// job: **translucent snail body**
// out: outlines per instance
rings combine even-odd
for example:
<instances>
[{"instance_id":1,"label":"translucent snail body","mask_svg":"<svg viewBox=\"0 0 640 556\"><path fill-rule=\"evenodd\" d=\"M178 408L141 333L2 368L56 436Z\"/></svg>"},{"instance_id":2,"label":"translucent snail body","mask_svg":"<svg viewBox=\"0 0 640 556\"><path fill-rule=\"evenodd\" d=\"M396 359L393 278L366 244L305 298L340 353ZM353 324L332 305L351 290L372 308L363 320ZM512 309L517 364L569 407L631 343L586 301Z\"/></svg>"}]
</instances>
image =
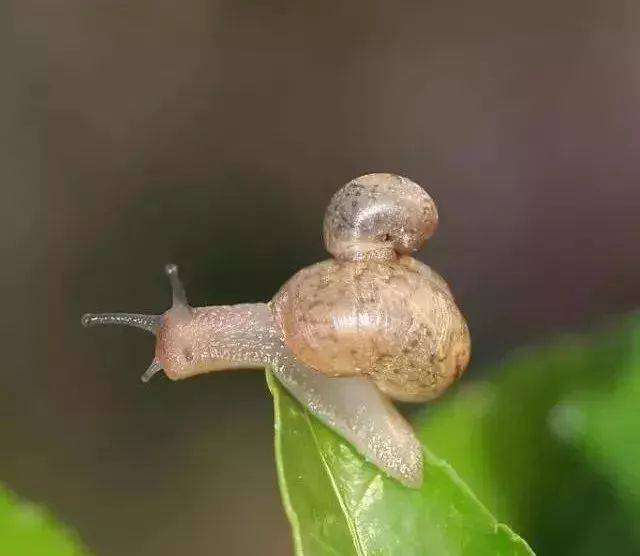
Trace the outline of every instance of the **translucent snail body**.
<instances>
[{"instance_id":1,"label":"translucent snail body","mask_svg":"<svg viewBox=\"0 0 640 556\"><path fill-rule=\"evenodd\" d=\"M430 268L407 255L424 244L437 228L437 211L431 197L413 181L391 174L370 174L351 181L335 194L325 216L324 230L325 244L334 257L301 270L286 282L271 302L190 308L174 264L166 267L173 289L173 307L160 316L122 313L88 314L83 317L83 324L129 324L154 333L157 338L155 358L143 377L144 382L162 369L173 380L213 371L237 368L271 368L282 384L316 416L352 443L366 458L403 483L414 488L422 483L422 450L411 428L388 400L421 401L432 399L444 391L466 369L470 354L469 330L444 280Z\"/></svg>"}]
</instances>

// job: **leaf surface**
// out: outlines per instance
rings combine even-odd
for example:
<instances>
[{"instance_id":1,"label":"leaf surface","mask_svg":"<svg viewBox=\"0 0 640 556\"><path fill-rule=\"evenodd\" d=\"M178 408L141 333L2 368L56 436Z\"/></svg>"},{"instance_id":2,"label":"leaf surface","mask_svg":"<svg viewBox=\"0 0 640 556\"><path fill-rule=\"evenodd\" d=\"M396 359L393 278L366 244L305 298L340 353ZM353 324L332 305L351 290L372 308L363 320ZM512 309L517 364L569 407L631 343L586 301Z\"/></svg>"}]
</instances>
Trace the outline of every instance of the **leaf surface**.
<instances>
[{"instance_id":1,"label":"leaf surface","mask_svg":"<svg viewBox=\"0 0 640 556\"><path fill-rule=\"evenodd\" d=\"M544 346L518 350L499 365L482 374L489 380L468 382L435 404L428 406L417 421L416 429L422 442L448 461L498 519L506 521L524 535L540 554L562 554L566 556L594 556L604 554L640 554L640 533L636 525L640 516L640 476L638 462L640 453L640 314L634 314L611 323L608 327L589 333L561 337Z\"/></svg>"},{"instance_id":2,"label":"leaf surface","mask_svg":"<svg viewBox=\"0 0 640 556\"><path fill-rule=\"evenodd\" d=\"M36 505L19 501L14 495L0 486L0 554L10 556L87 556L88 552L75 537L72 533L55 522L44 509Z\"/></svg>"},{"instance_id":3,"label":"leaf surface","mask_svg":"<svg viewBox=\"0 0 640 556\"><path fill-rule=\"evenodd\" d=\"M425 449L424 485L418 490L408 488L387 477L361 457L348 443L313 417L293 399L268 371L267 382L274 398L276 459L280 486L286 512L292 527L296 554L300 556L354 556L471 555L475 556L532 555L528 545L507 527L497 522L450 466Z\"/></svg>"}]
</instances>

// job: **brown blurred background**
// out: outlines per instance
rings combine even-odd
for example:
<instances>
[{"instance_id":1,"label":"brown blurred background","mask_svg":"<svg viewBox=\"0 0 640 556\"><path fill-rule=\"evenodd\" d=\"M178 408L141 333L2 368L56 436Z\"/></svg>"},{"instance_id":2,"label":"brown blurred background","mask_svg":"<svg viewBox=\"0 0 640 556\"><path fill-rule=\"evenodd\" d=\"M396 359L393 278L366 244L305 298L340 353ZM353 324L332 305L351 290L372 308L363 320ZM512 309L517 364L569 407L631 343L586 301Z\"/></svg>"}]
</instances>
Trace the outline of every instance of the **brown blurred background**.
<instances>
[{"instance_id":1,"label":"brown blurred background","mask_svg":"<svg viewBox=\"0 0 640 556\"><path fill-rule=\"evenodd\" d=\"M466 380L514 346L543 340L558 331L584 328L608 315L640 306L640 158L640 81L638 15L633 2L425 2L419 3L209 0L112 2L18 0L5 13L1 107L5 121L0 152L3 271L2 388L0 392L0 479L25 497L43 503L76 529L98 555L290 554L289 530L279 502L273 462L271 404L261 373L220 373L176 384L160 376L144 387L137 379L152 357L153 338L128 329L81 330L78 317L87 310L163 311L170 300L162 264L179 262L191 301L197 305L268 299L296 269L325 257L321 241L322 214L333 191L350 178L372 171L399 172L426 186L440 206L441 230L419 257L446 275L470 321L476 357Z\"/></svg>"}]
</instances>

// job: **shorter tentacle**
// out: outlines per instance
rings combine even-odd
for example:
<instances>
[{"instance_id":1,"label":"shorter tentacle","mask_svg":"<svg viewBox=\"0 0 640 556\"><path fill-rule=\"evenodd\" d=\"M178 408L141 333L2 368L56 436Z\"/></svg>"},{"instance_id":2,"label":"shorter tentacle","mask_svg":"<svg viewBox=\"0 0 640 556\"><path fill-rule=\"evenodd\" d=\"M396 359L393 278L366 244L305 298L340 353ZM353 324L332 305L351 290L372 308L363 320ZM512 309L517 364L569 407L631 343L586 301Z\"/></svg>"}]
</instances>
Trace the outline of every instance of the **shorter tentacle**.
<instances>
[{"instance_id":1,"label":"shorter tentacle","mask_svg":"<svg viewBox=\"0 0 640 556\"><path fill-rule=\"evenodd\" d=\"M162 366L154 359L147 369L141 376L141 381L146 384L155 374L162 370Z\"/></svg>"}]
</instances>

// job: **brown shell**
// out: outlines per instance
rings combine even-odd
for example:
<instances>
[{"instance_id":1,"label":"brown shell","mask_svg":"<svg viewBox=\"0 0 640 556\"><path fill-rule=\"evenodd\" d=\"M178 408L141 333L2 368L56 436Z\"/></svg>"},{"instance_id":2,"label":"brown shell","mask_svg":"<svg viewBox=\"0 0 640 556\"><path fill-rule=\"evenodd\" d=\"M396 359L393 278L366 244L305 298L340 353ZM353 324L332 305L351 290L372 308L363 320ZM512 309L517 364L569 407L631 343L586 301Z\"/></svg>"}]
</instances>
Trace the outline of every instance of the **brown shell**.
<instances>
[{"instance_id":1,"label":"brown shell","mask_svg":"<svg viewBox=\"0 0 640 556\"><path fill-rule=\"evenodd\" d=\"M385 394L397 400L422 401L436 397L466 369L470 356L470 338L468 328L444 280L427 266L407 255L391 261L362 260L350 261L327 260L303 269L293 276L274 297L272 305L282 330L286 344L300 361L329 376L368 375Z\"/></svg>"},{"instance_id":2,"label":"brown shell","mask_svg":"<svg viewBox=\"0 0 640 556\"><path fill-rule=\"evenodd\" d=\"M334 194L326 211L323 226L324 241L328 252L339 260L392 260L398 254L405 255L417 250L434 234L438 223L438 215L435 203L423 188L406 177L387 173L375 173L361 176L350 181Z\"/></svg>"}]
</instances>

